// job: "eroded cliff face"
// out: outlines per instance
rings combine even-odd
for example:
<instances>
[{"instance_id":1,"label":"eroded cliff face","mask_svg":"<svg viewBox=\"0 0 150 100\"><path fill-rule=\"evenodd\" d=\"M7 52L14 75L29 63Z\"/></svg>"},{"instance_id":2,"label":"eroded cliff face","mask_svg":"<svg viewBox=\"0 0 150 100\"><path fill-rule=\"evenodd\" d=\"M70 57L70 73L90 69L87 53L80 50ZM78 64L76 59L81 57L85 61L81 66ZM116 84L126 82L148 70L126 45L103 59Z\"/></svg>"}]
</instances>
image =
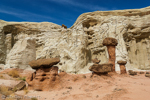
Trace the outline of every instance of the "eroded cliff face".
<instances>
[{"instance_id":1,"label":"eroded cliff face","mask_svg":"<svg viewBox=\"0 0 150 100\"><path fill-rule=\"evenodd\" d=\"M12 50L17 53L19 51L11 49L19 40L23 40L28 37L36 39L36 51L35 49L36 55L36 59L44 58L48 58L59 57L61 61L58 65L60 70L63 70L67 72L76 73L86 73L90 71L88 69L91 64L91 59L97 58L101 60L101 63L104 63L108 61L108 56L106 47L102 45L102 41L107 37L112 37L118 40L118 45L116 46L116 70L119 71L119 66L117 63L117 61L122 60L127 60L127 69L132 69L136 68L141 69L150 69L150 7L147 8L132 10L105 11L99 11L88 13L82 14L77 20L72 27L67 29L58 25L52 23L44 22L40 23L22 22L10 22L0 21L1 25L0 27L1 31L0 33L1 37L0 42L0 54L1 60L0 58L1 63L5 63L11 65L11 63L7 63L5 60ZM26 63L28 66L27 62Z\"/></svg>"}]
</instances>

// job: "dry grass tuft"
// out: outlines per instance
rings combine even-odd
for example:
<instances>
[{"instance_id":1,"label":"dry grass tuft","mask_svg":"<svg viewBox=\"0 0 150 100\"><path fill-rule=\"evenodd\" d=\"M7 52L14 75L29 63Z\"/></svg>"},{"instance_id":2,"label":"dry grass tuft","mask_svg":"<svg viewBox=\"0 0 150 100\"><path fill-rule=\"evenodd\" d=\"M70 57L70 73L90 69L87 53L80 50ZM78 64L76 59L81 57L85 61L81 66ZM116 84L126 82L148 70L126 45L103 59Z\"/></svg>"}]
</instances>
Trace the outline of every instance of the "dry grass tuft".
<instances>
[{"instance_id":1,"label":"dry grass tuft","mask_svg":"<svg viewBox=\"0 0 150 100\"><path fill-rule=\"evenodd\" d=\"M16 70L12 70L7 73L8 75L14 77L12 78L16 78L20 77L19 72Z\"/></svg>"},{"instance_id":2,"label":"dry grass tuft","mask_svg":"<svg viewBox=\"0 0 150 100\"><path fill-rule=\"evenodd\" d=\"M29 92L27 88L24 88L24 93L27 94Z\"/></svg>"},{"instance_id":3,"label":"dry grass tuft","mask_svg":"<svg viewBox=\"0 0 150 100\"><path fill-rule=\"evenodd\" d=\"M0 86L0 93L6 96L7 96L13 93L13 91L9 90L9 88L5 86Z\"/></svg>"},{"instance_id":4,"label":"dry grass tuft","mask_svg":"<svg viewBox=\"0 0 150 100\"><path fill-rule=\"evenodd\" d=\"M16 100L16 99L12 97L9 97L4 100Z\"/></svg>"},{"instance_id":5,"label":"dry grass tuft","mask_svg":"<svg viewBox=\"0 0 150 100\"><path fill-rule=\"evenodd\" d=\"M34 97L32 98L30 99L32 100L38 100L38 99Z\"/></svg>"}]
</instances>

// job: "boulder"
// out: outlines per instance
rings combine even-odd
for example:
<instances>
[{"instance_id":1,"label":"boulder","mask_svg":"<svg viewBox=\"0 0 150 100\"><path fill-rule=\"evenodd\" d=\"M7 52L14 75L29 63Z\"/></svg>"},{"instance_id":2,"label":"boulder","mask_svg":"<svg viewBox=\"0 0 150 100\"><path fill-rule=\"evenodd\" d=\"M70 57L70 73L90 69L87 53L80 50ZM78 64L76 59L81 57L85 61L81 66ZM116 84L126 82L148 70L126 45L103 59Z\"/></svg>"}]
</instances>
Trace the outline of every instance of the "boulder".
<instances>
[{"instance_id":1,"label":"boulder","mask_svg":"<svg viewBox=\"0 0 150 100\"><path fill-rule=\"evenodd\" d=\"M137 75L137 72L136 72L132 70L128 70L129 74L130 75L135 76L133 75Z\"/></svg>"},{"instance_id":2,"label":"boulder","mask_svg":"<svg viewBox=\"0 0 150 100\"><path fill-rule=\"evenodd\" d=\"M50 58L46 59L42 59L34 60L30 62L29 63L30 66L34 69L40 68L41 66L47 68L48 66L48 68L53 66L54 65L58 64L60 61L60 59L58 58Z\"/></svg>"},{"instance_id":3,"label":"boulder","mask_svg":"<svg viewBox=\"0 0 150 100\"><path fill-rule=\"evenodd\" d=\"M118 42L115 38L108 37L110 38L105 38L103 41L103 45L106 46L117 46Z\"/></svg>"},{"instance_id":4,"label":"boulder","mask_svg":"<svg viewBox=\"0 0 150 100\"><path fill-rule=\"evenodd\" d=\"M93 64L89 69L89 70L94 72L97 73L111 72L112 70L113 64L110 63L106 64L108 63L104 64Z\"/></svg>"},{"instance_id":5,"label":"boulder","mask_svg":"<svg viewBox=\"0 0 150 100\"><path fill-rule=\"evenodd\" d=\"M127 62L128 61L123 61L121 60L116 62L121 65L125 65Z\"/></svg>"},{"instance_id":6,"label":"boulder","mask_svg":"<svg viewBox=\"0 0 150 100\"><path fill-rule=\"evenodd\" d=\"M26 86L26 85L25 81L23 81L19 82L15 87L14 85L14 89L18 91L19 90L21 90L25 88Z\"/></svg>"},{"instance_id":7,"label":"boulder","mask_svg":"<svg viewBox=\"0 0 150 100\"><path fill-rule=\"evenodd\" d=\"M149 77L150 79L150 74L145 74L145 77Z\"/></svg>"}]
</instances>

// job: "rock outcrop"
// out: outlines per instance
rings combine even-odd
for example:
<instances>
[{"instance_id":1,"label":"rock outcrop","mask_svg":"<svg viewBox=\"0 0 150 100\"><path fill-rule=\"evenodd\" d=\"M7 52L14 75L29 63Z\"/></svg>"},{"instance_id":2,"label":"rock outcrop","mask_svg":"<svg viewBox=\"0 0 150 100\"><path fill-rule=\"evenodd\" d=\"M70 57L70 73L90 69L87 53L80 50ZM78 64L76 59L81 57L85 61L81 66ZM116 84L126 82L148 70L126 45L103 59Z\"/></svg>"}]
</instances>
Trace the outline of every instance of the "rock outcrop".
<instances>
[{"instance_id":1,"label":"rock outcrop","mask_svg":"<svg viewBox=\"0 0 150 100\"><path fill-rule=\"evenodd\" d=\"M50 59L40 59L36 61L32 61L30 62L30 66L34 69L36 69L36 71L27 77L26 80L28 84L29 89L31 89L39 91L48 91L48 90L53 88L55 87L55 83L59 82L58 71L58 67L56 66L52 66L56 64L60 61L58 58L52 58ZM38 62L42 60L44 62Z\"/></svg>"},{"instance_id":2,"label":"rock outcrop","mask_svg":"<svg viewBox=\"0 0 150 100\"><path fill-rule=\"evenodd\" d=\"M59 57L61 61L58 66L60 70L65 71L71 73L86 73L90 72L88 69L91 64L92 59L96 58L100 58L102 63L108 62L109 56L107 52L107 48L102 44L104 39L108 37L114 38L118 41L118 45L116 47L116 55L115 70L118 71L120 70L119 66L116 61L123 60L128 62L126 66L127 70L132 69L150 69L150 19L150 7L146 7L146 8L130 10L103 11L98 11L87 13L81 14L72 27L68 28L67 29L56 24L52 23L44 22L40 23L26 22L7 22L0 20L0 63L7 64L11 66L14 65L8 58L12 49L18 41L23 40L28 37L35 38L36 42L36 59L51 58ZM22 64L18 65L23 69ZM16 61L19 62L21 61Z\"/></svg>"}]
</instances>

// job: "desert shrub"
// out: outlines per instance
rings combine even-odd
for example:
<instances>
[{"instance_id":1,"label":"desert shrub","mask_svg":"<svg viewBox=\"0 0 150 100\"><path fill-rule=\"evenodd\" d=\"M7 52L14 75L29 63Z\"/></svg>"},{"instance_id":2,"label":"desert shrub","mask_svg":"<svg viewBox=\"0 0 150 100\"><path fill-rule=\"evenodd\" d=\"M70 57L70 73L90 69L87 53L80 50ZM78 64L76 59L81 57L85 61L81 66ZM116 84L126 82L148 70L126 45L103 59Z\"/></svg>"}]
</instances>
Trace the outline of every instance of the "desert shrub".
<instances>
[{"instance_id":1,"label":"desert shrub","mask_svg":"<svg viewBox=\"0 0 150 100\"><path fill-rule=\"evenodd\" d=\"M13 97L9 97L4 100L17 100L13 98Z\"/></svg>"},{"instance_id":2,"label":"desert shrub","mask_svg":"<svg viewBox=\"0 0 150 100\"><path fill-rule=\"evenodd\" d=\"M34 97L32 98L30 99L32 100L38 100L38 99Z\"/></svg>"},{"instance_id":3,"label":"desert shrub","mask_svg":"<svg viewBox=\"0 0 150 100\"><path fill-rule=\"evenodd\" d=\"M21 77L20 75L19 80L21 80L26 81L26 77Z\"/></svg>"},{"instance_id":4,"label":"desert shrub","mask_svg":"<svg viewBox=\"0 0 150 100\"><path fill-rule=\"evenodd\" d=\"M13 77L14 78L18 78L20 76L18 71L16 70L12 70L8 72L8 75Z\"/></svg>"},{"instance_id":5,"label":"desert shrub","mask_svg":"<svg viewBox=\"0 0 150 100\"><path fill-rule=\"evenodd\" d=\"M9 88L5 86L0 86L0 93L6 96L7 96L13 93L13 91L9 90Z\"/></svg>"}]
</instances>

